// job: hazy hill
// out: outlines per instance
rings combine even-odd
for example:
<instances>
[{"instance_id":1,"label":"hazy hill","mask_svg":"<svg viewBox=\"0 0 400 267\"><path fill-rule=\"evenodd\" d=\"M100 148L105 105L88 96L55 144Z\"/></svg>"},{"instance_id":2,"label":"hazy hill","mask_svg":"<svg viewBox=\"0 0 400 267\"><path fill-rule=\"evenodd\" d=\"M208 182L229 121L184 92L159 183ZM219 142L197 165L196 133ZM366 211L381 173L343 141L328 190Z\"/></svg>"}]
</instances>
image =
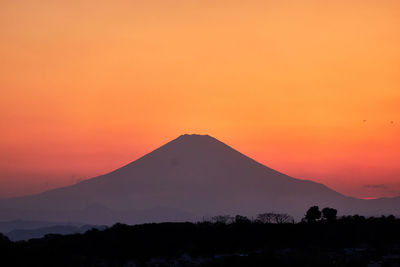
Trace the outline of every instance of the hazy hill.
<instances>
[{"instance_id":1,"label":"hazy hill","mask_svg":"<svg viewBox=\"0 0 400 267\"><path fill-rule=\"evenodd\" d=\"M344 196L319 183L293 178L269 168L249 158L214 138L207 135L183 135L176 139L131 163L110 173L84 181L72 186L52 190L41 194L17 198L0 200L0 218L7 220L19 219L61 221L79 221L95 224L107 224L117 222L134 223L154 221L175 221L199 219L203 216L222 214L236 214L253 215L266 211L285 212L299 218L310 205L333 206L343 213L360 213L366 215L374 215L388 213L400 214L397 210L400 199L361 200Z\"/></svg>"},{"instance_id":2,"label":"hazy hill","mask_svg":"<svg viewBox=\"0 0 400 267\"><path fill-rule=\"evenodd\" d=\"M19 229L13 230L5 234L11 241L16 241L29 240L35 238L41 238L48 234L60 234L65 235L69 234L84 233L89 230L93 229L93 228L101 230L106 228L105 226L85 225L79 227L71 225L56 225L54 226L46 227L34 229Z\"/></svg>"},{"instance_id":3,"label":"hazy hill","mask_svg":"<svg viewBox=\"0 0 400 267\"><path fill-rule=\"evenodd\" d=\"M0 233L6 233L17 229L22 230L30 230L42 228L46 228L56 226L60 224L54 222L38 221L17 220L13 220L11 221L0 221ZM67 226L71 226L78 227L85 225L84 223L72 222L64 222L63 225Z\"/></svg>"}]
</instances>

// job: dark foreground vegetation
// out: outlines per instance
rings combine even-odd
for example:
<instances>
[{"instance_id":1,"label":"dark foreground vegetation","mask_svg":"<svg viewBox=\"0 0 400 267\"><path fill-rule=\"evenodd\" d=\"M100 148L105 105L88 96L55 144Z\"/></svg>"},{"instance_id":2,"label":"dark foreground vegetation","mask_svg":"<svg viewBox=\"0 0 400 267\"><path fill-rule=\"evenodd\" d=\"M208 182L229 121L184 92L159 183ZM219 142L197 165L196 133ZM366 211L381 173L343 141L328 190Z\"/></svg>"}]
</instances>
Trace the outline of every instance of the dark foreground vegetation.
<instances>
[{"instance_id":1,"label":"dark foreground vegetation","mask_svg":"<svg viewBox=\"0 0 400 267\"><path fill-rule=\"evenodd\" d=\"M275 221L276 215L271 213L261 215L255 220L250 220L243 216L230 217L226 216L214 217L210 222L190 223L170 223L148 224L131 226L118 224L104 230L90 230L83 234L65 235L48 235L44 238L18 242L11 242L0 234L0 266L228 266L377 266L400 266L400 220L392 216L376 218L365 218L361 216L347 216L336 219L336 213L332 210L324 214L315 209L308 211L304 221L298 223L288 222L290 215L282 221Z\"/></svg>"}]
</instances>

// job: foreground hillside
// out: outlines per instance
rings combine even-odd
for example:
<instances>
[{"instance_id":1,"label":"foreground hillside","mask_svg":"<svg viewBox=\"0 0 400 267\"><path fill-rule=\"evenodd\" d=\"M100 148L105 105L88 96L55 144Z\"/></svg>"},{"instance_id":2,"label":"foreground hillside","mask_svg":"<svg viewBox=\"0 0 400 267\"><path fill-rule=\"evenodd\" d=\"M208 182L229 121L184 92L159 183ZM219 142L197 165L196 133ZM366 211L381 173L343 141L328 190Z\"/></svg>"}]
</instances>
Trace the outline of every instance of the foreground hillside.
<instances>
[{"instance_id":1,"label":"foreground hillside","mask_svg":"<svg viewBox=\"0 0 400 267\"><path fill-rule=\"evenodd\" d=\"M103 231L91 230L84 234L66 235L49 235L41 239L33 239L27 242L13 243L0 236L0 246L3 266L368 266L368 264L384 264L381 266L400 266L400 220L393 217L369 218L358 216L345 217L338 220L296 224L292 223L276 224L253 221L237 215L233 222L227 224L219 222L146 224L133 226L118 224Z\"/></svg>"}]
</instances>

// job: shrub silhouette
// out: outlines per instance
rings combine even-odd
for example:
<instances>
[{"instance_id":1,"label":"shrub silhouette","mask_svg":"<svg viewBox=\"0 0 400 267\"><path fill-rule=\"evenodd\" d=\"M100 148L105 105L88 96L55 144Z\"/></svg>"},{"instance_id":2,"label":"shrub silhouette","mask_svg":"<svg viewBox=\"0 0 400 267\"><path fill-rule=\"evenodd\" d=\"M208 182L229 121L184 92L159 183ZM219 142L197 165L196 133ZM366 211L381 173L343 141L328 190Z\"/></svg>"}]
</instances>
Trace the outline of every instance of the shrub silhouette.
<instances>
[{"instance_id":1,"label":"shrub silhouette","mask_svg":"<svg viewBox=\"0 0 400 267\"><path fill-rule=\"evenodd\" d=\"M223 224L227 224L231 222L232 222L232 217L229 215L216 215L218 216L214 216L211 218L211 222L216 223Z\"/></svg>"},{"instance_id":2,"label":"shrub silhouette","mask_svg":"<svg viewBox=\"0 0 400 267\"><path fill-rule=\"evenodd\" d=\"M323 219L327 220L328 221L332 221L336 220L337 216L337 210L333 208L325 207L327 208L322 209L322 215Z\"/></svg>"},{"instance_id":3,"label":"shrub silhouette","mask_svg":"<svg viewBox=\"0 0 400 267\"><path fill-rule=\"evenodd\" d=\"M305 220L310 223L313 222L315 222L321 218L321 211L320 211L318 206L313 206L309 208L305 216Z\"/></svg>"},{"instance_id":4,"label":"shrub silhouette","mask_svg":"<svg viewBox=\"0 0 400 267\"><path fill-rule=\"evenodd\" d=\"M279 224L288 223L292 223L294 222L294 218L291 216L287 214L271 213L264 213L257 215L256 222L265 224L268 223L274 223Z\"/></svg>"},{"instance_id":5,"label":"shrub silhouette","mask_svg":"<svg viewBox=\"0 0 400 267\"><path fill-rule=\"evenodd\" d=\"M236 215L235 218L234 223L237 224L250 224L251 222L246 216L238 215Z\"/></svg>"}]
</instances>

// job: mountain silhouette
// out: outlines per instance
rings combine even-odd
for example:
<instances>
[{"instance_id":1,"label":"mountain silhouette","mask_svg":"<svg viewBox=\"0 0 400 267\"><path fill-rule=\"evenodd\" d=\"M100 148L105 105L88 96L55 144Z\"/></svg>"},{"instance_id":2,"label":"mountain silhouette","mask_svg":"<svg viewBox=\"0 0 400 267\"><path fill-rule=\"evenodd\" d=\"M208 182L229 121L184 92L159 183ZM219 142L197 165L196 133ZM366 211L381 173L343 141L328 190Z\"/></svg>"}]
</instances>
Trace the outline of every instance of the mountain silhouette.
<instances>
[{"instance_id":1,"label":"mountain silhouette","mask_svg":"<svg viewBox=\"0 0 400 267\"><path fill-rule=\"evenodd\" d=\"M59 188L35 195L0 200L0 217L4 220L13 220L78 221L93 224L108 224L117 222L132 223L167 221L195 220L207 216L222 214L232 214L255 215L262 212L284 212L299 218L303 216L307 208L314 205L335 207L341 214L356 213L367 215L394 214L399 213L396 208L400 202L399 198L371 200L363 200L345 196L319 183L293 178L267 167L244 155L214 138L207 135L183 135L135 161L107 174L90 179L71 186Z\"/></svg>"}]
</instances>

